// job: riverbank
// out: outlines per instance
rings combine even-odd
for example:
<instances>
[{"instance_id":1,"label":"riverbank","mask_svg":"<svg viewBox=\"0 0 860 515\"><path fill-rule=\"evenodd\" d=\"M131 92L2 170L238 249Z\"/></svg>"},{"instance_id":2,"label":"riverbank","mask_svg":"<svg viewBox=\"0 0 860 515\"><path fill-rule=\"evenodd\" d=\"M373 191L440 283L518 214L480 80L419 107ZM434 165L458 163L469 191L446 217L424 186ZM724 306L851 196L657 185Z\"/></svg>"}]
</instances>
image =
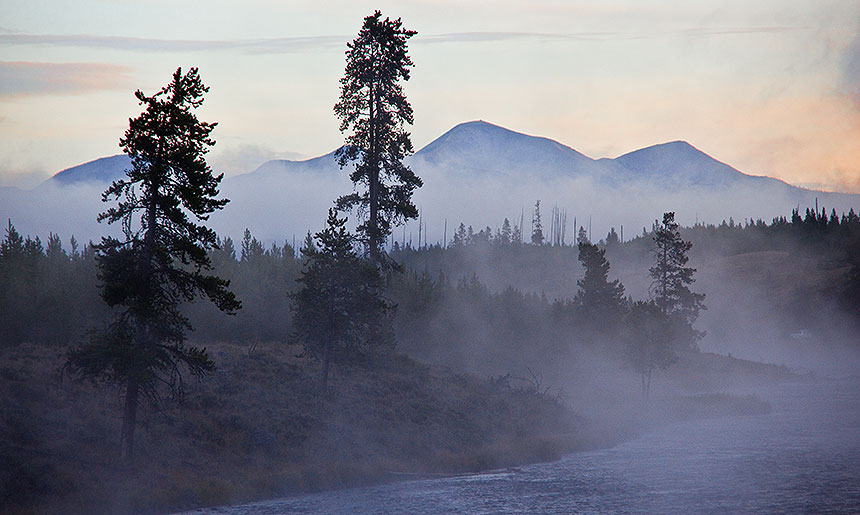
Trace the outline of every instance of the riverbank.
<instances>
[{"instance_id":1,"label":"riverbank","mask_svg":"<svg viewBox=\"0 0 860 515\"><path fill-rule=\"evenodd\" d=\"M856 376L849 380L787 383L760 388L760 397L772 404L773 412L764 416L721 416L664 425L642 436L609 448L570 454L557 461L473 475L400 482L385 485L289 497L249 505L194 511L200 515L254 515L284 513L375 514L381 511L412 514L505 512L511 513L855 513L860 505L860 455L855 436L860 432L860 399Z\"/></svg>"},{"instance_id":2,"label":"riverbank","mask_svg":"<svg viewBox=\"0 0 860 515\"><path fill-rule=\"evenodd\" d=\"M72 380L61 372L63 358L55 348L29 344L2 350L0 450L4 511L86 513L160 512L246 501L295 493L353 486L389 480L401 473L467 472L556 459L565 453L585 446L585 423L549 393L502 378L481 380L397 356L375 363L373 368L335 367L325 394L318 387L319 364L298 356L299 347L273 343L251 347L220 343L208 347L219 369L203 382L190 384L183 405L166 404L161 411L143 409L136 440L137 459L130 470L119 460L120 392Z\"/></svg>"},{"instance_id":3,"label":"riverbank","mask_svg":"<svg viewBox=\"0 0 860 515\"><path fill-rule=\"evenodd\" d=\"M0 357L0 407L5 415L0 425L0 462L3 512L16 513L155 513L237 503L300 493L357 486L425 475L473 472L555 460L573 451L613 446L662 423L691 418L767 411L760 402L729 395L680 396L645 404L635 399L636 411L619 411L621 418L582 418L569 409L563 400L539 382L503 376L484 380L419 363L401 355L377 361L372 368L335 367L326 393L319 390L319 364L300 356L299 347L276 343L249 346L221 343L208 346L219 369L203 382L190 384L183 404L166 403L161 410L143 409L137 436L137 459L130 470L119 458L120 392L73 380L62 373L63 357L55 347L28 344L2 350Z\"/></svg>"}]
</instances>

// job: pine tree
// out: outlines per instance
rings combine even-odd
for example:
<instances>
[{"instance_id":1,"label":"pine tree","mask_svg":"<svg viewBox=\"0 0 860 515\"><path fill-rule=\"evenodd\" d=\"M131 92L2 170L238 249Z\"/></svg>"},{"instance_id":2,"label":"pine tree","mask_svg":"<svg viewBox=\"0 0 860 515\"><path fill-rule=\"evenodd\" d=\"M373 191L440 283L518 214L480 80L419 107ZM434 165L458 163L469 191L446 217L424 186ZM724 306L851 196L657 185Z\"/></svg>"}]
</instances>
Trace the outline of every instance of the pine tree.
<instances>
[{"instance_id":1,"label":"pine tree","mask_svg":"<svg viewBox=\"0 0 860 515\"><path fill-rule=\"evenodd\" d=\"M607 235L605 243L607 248L612 247L619 244L620 240L618 234L612 226L610 231Z\"/></svg>"},{"instance_id":2,"label":"pine tree","mask_svg":"<svg viewBox=\"0 0 860 515\"><path fill-rule=\"evenodd\" d=\"M387 314L393 307L378 295L383 279L377 267L358 256L354 249L355 239L345 228L346 218L337 218L336 210L329 210L326 228L314 235L319 247L308 241L302 250L307 265L298 281L302 288L292 295L294 338L301 342L308 353L322 362L321 380L322 388L326 388L330 363L355 361L364 358L367 351L393 344L393 331L386 325L389 321Z\"/></svg>"},{"instance_id":3,"label":"pine tree","mask_svg":"<svg viewBox=\"0 0 860 515\"><path fill-rule=\"evenodd\" d=\"M575 303L585 316L587 321L605 328L618 325L624 312L624 288L619 280L609 281L608 277L610 265L605 256L605 251L590 243L580 243L578 247L579 251L578 258L585 270L584 276L577 283L579 289L574 299Z\"/></svg>"},{"instance_id":4,"label":"pine tree","mask_svg":"<svg viewBox=\"0 0 860 515\"><path fill-rule=\"evenodd\" d=\"M672 347L672 325L670 320L657 305L654 301L647 302L637 301L632 306L624 321L624 338L627 362L640 376L642 393L644 397L648 398L653 371L657 369L664 369L677 362L678 358Z\"/></svg>"},{"instance_id":5,"label":"pine tree","mask_svg":"<svg viewBox=\"0 0 860 515\"><path fill-rule=\"evenodd\" d=\"M693 276L697 269L685 266L689 260L687 253L692 246L691 242L682 239L673 212L666 212L661 223L655 222L653 239L655 243L654 253L655 257L655 264L649 271L652 279L651 292L657 307L673 322L673 334L678 344L687 347L695 347L696 342L705 334L696 330L692 326L702 309L706 309L703 303L705 295L692 292L689 287L695 280Z\"/></svg>"},{"instance_id":6,"label":"pine tree","mask_svg":"<svg viewBox=\"0 0 860 515\"><path fill-rule=\"evenodd\" d=\"M513 234L510 222L508 218L504 218L503 224L501 229L496 239L496 242L502 245L510 245L512 242L512 236Z\"/></svg>"},{"instance_id":7,"label":"pine tree","mask_svg":"<svg viewBox=\"0 0 860 515\"><path fill-rule=\"evenodd\" d=\"M523 239L522 230L521 226L519 224L514 226L511 235L511 240L512 244L517 245L521 244Z\"/></svg>"},{"instance_id":8,"label":"pine tree","mask_svg":"<svg viewBox=\"0 0 860 515\"><path fill-rule=\"evenodd\" d=\"M543 234L542 228L540 208L540 200L537 200L535 206L533 214L533 226L531 238L531 243L535 245L542 245L545 238Z\"/></svg>"},{"instance_id":9,"label":"pine tree","mask_svg":"<svg viewBox=\"0 0 860 515\"><path fill-rule=\"evenodd\" d=\"M240 261L244 263L258 261L265 253L262 243L254 237L252 235L249 229L244 230L240 251Z\"/></svg>"},{"instance_id":10,"label":"pine tree","mask_svg":"<svg viewBox=\"0 0 860 515\"><path fill-rule=\"evenodd\" d=\"M580 226L580 227L577 234L577 244L588 243L590 243L587 232L583 226Z\"/></svg>"},{"instance_id":11,"label":"pine tree","mask_svg":"<svg viewBox=\"0 0 860 515\"><path fill-rule=\"evenodd\" d=\"M467 242L467 234L465 225L461 222L458 227L457 231L454 233L451 245L453 247L464 246Z\"/></svg>"},{"instance_id":12,"label":"pine tree","mask_svg":"<svg viewBox=\"0 0 860 515\"><path fill-rule=\"evenodd\" d=\"M18 232L13 225L11 219L7 219L6 237L0 244L0 264L4 264L4 266L11 266L12 263L18 263L23 262L24 256L24 238Z\"/></svg>"},{"instance_id":13,"label":"pine tree","mask_svg":"<svg viewBox=\"0 0 860 515\"><path fill-rule=\"evenodd\" d=\"M26 312L30 305L24 302L32 297L27 287L30 280L26 265L27 259L25 248L25 241L9 219L7 223L6 236L0 244L0 312L3 316L3 322L0 326L0 345L9 345L24 340L26 329L23 323L26 319Z\"/></svg>"},{"instance_id":14,"label":"pine tree","mask_svg":"<svg viewBox=\"0 0 860 515\"><path fill-rule=\"evenodd\" d=\"M142 397L157 403L161 397L159 385L167 385L172 395L181 397L184 389L179 367L183 365L196 377L213 371L214 366L205 349L185 346L185 335L191 324L179 309L182 303L204 295L221 310L232 313L241 306L228 288L228 282L207 273L211 268L208 252L217 242L215 232L201 223L229 201L217 198L221 175L213 176L204 156L214 141L209 137L216 124L199 121L193 111L203 103L203 95L207 90L194 67L183 75L181 68L176 70L170 83L151 97L139 90L134 94L145 109L137 118L131 119L120 145L131 158L131 166L125 178L116 181L103 193L103 201L118 203L99 216L99 221L122 224L123 239L104 237L96 249L103 299L115 312L114 321L105 331L71 352L69 362L72 369L94 379L120 385L126 390L121 436L123 453L128 460L132 460L138 407Z\"/></svg>"},{"instance_id":15,"label":"pine tree","mask_svg":"<svg viewBox=\"0 0 860 515\"><path fill-rule=\"evenodd\" d=\"M413 63L407 52L407 40L417 33L403 28L401 20L382 19L378 10L373 15L366 17L357 38L347 45L345 74L341 81L340 99L334 107L335 114L341 119L340 131L353 131L336 155L341 167L357 161L350 178L355 185L361 184L367 189L337 198L336 205L339 210L349 210L357 208L360 214L367 213L367 220L357 228L363 234L371 262L381 265L382 246L393 227L407 220L418 218L418 211L411 199L413 191L424 183L401 160L413 152L410 135L403 126L413 124L413 110L403 93L401 80L408 81Z\"/></svg>"}]
</instances>

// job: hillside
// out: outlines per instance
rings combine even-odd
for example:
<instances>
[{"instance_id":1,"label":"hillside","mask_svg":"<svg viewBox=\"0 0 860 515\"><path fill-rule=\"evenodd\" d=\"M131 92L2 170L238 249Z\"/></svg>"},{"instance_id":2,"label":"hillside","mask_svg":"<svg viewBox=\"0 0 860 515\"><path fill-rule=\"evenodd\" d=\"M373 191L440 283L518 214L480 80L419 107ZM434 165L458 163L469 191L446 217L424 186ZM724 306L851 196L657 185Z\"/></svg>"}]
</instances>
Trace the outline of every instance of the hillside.
<instances>
[{"instance_id":1,"label":"hillside","mask_svg":"<svg viewBox=\"0 0 860 515\"><path fill-rule=\"evenodd\" d=\"M69 256L57 251L20 256L28 263L0 259L0 276L12 278L0 299L0 341L0 477L2 505L10 512L159 512L412 477L483 470L557 458L567 451L614 444L665 423L692 418L769 412L769 404L749 395L750 389L803 378L788 368L678 347L677 361L655 372L647 399L640 394L640 374L630 367L628 340L606 329L613 320L583 318L573 305L509 287L524 276L536 284L577 284L574 248L473 241L451 248L406 249L395 255L408 269L392 276L385 295L398 305L394 321L399 354L376 356L362 364L334 367L327 392L319 391L320 365L287 341L292 331L288 296L303 265L288 246L265 251L252 239L244 260L226 247L212 253L216 273L227 279L245 306L236 317L226 317L207 303L187 306L195 344L207 346L219 369L202 383L189 382L184 404L166 403L161 410L145 409L137 439L139 459L130 471L118 459L121 394L74 380L63 367L66 351L106 318L104 303L98 297L92 251ZM834 247L823 253L826 241L808 240L806 228L784 224L773 227L691 228L700 249L697 287L708 287L706 316L725 317L715 326L702 325L720 342L736 344L750 353L764 348L758 338L774 329L776 350L801 358L805 369L824 353L850 367L856 363L856 354L838 355L819 327L837 328L836 312L827 308L825 294L843 279L844 267L823 268L845 241L833 227L827 234ZM649 253L644 237L612 247L611 259L629 274L644 276ZM737 245L753 235L772 246L763 235L793 227L806 243L790 252ZM813 337L792 342L786 332L804 319L795 312L814 314L820 324L806 328ZM476 263L510 276L496 276L503 288L483 283L467 269ZM432 274L421 257L433 257L451 276ZM517 266L527 267L529 274L517 275ZM792 308L779 314L779 301ZM857 219L842 226L856 229Z\"/></svg>"},{"instance_id":2,"label":"hillside","mask_svg":"<svg viewBox=\"0 0 860 515\"><path fill-rule=\"evenodd\" d=\"M107 185L114 181L123 177L126 169L130 168L131 164L130 158L124 154L105 157L63 170L57 173L46 182L46 184L52 184L69 185L85 183L93 183L100 186Z\"/></svg>"},{"instance_id":3,"label":"hillside","mask_svg":"<svg viewBox=\"0 0 860 515\"><path fill-rule=\"evenodd\" d=\"M299 349L279 342L254 346L224 343L208 345L218 365L218 372L202 383L191 383L183 405L168 403L163 411L146 410L137 440L137 459L131 471L119 459L116 394L76 382L63 372L60 349L30 344L0 348L0 407L5 415L0 423L0 503L2 512L83 513L162 512L377 482L409 475L476 471L556 458L571 450L601 443L582 420L548 396L501 382L482 381L435 367L425 366L401 356L375 364L373 369L336 367L326 394L318 391L318 364L296 357Z\"/></svg>"},{"instance_id":4,"label":"hillside","mask_svg":"<svg viewBox=\"0 0 860 515\"><path fill-rule=\"evenodd\" d=\"M5 413L0 425L0 513L158 513L269 498L298 493L434 475L475 472L556 459L567 452L615 444L658 425L691 418L767 413L770 405L754 397L725 395L690 396L674 393L645 407L634 392L608 392L608 397L595 396L585 409L589 418L577 416L555 396L508 375L483 381L442 368L424 365L401 356L369 368L336 367L327 394L317 390L317 365L296 356L297 348L277 342L254 346L221 343L209 345L219 370L203 383L192 383L182 405L169 403L160 411L147 410L138 436L136 464L129 470L119 459L117 396L66 376L56 348L30 344L0 348L0 408ZM720 377L760 384L798 379L776 368L718 357L716 365L695 357L703 377ZM704 391L701 383L688 392Z\"/></svg>"}]
</instances>

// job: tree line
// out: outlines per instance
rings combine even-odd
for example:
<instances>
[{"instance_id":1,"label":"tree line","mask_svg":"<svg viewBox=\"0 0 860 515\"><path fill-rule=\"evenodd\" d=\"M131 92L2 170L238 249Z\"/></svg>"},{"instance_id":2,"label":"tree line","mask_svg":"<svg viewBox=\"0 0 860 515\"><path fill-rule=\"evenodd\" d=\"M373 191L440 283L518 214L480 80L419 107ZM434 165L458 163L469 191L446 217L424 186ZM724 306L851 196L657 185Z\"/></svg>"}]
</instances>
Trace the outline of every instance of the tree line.
<instances>
[{"instance_id":1,"label":"tree line","mask_svg":"<svg viewBox=\"0 0 860 515\"><path fill-rule=\"evenodd\" d=\"M507 246L496 240L471 242L461 247L409 249L393 253L392 258L404 264L406 272L392 274L385 279L386 297L397 307L393 322L398 348L416 356L444 355L443 343L453 352L485 337L487 360L529 363L540 354L549 358L561 348L587 348L612 344L619 359L630 359L633 348L624 349L623 337L649 333L656 349L650 358L655 368L674 359L672 354L653 337L659 326L646 321L659 316L652 307L640 306L623 294L622 285L608 280L609 264L605 253L613 248L616 253L637 252L638 247L654 248L654 230L647 237L639 236L616 247L606 243L589 244L570 258L582 257L584 274L573 299L547 299L536 293L509 288L494 292L476 276L450 277L426 272L419 257L438 254L444 260L456 260L473 245L486 245L502 253L496 260L516 260L521 253L528 262L561 250L547 246ZM108 323L110 312L98 296L99 281L95 247L51 235L46 246L38 238L22 237L9 221L0 248L0 277L5 288L0 289L0 329L3 342L46 341L64 347L84 335L88 329ZM215 274L230 281L230 287L244 306L232 317L219 316L217 308L201 303L185 304L182 309L195 329L192 335L195 341L227 340L247 342L249 349L258 341L282 341L294 332L291 295L299 289L298 279L307 260L287 242L265 246L247 230L237 245L231 238L217 239L217 247L208 251ZM803 222L792 224L789 218L779 218L771 223L726 223L678 228L683 240L694 243L689 251L731 243L734 252L803 247L821 253L832 246L848 253L860 227L850 214L840 218L839 232ZM846 257L843 265L850 267L842 290L832 294L860 320L859 267ZM301 247L318 246L311 237ZM640 358L648 370L648 352ZM752 234L774 237L751 239Z\"/></svg>"}]
</instances>

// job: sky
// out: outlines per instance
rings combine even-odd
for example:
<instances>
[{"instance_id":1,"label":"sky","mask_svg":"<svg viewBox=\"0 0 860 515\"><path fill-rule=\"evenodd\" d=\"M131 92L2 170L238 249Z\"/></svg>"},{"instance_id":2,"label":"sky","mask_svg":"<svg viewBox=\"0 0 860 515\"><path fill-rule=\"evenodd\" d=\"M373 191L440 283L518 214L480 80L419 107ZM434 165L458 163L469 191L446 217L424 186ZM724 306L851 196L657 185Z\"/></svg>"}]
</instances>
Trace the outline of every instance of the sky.
<instances>
[{"instance_id":1,"label":"sky","mask_svg":"<svg viewBox=\"0 0 860 515\"><path fill-rule=\"evenodd\" d=\"M364 17L378 9L419 33L410 40L409 51L416 65L404 90L415 111L412 140L417 150L460 122L481 119L524 133L552 138L594 158L617 156L653 144L681 139L746 173L771 176L805 187L860 193L860 2L854 0L671 1L667 0L563 0L319 1L250 0L246 1L0 0L0 186L32 187L63 168L122 152L117 145L129 121L142 111L133 94L137 88L150 95L168 82L175 68L196 66L210 89L199 117L219 124L213 135L218 142L208 157L214 169L233 175L249 172L268 159L313 157L332 151L344 142L331 107L337 102L347 42L355 38Z\"/></svg>"}]
</instances>

